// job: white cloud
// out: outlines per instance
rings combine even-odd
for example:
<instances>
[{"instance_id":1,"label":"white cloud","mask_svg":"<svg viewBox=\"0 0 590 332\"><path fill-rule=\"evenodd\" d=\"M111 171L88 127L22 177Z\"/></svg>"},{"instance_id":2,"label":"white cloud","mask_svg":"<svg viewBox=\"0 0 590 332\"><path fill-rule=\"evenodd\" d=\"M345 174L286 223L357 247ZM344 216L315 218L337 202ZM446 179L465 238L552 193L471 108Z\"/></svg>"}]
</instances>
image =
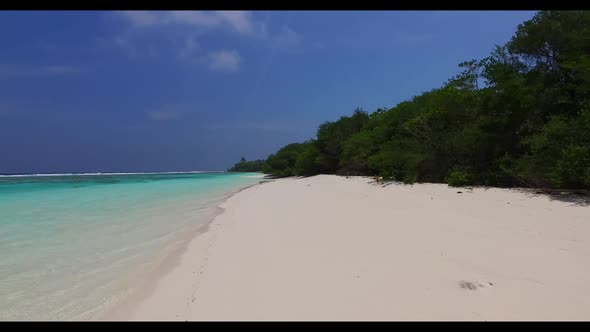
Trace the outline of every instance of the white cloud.
<instances>
[{"instance_id":1,"label":"white cloud","mask_svg":"<svg viewBox=\"0 0 590 332\"><path fill-rule=\"evenodd\" d=\"M217 16L223 21L230 24L237 32L244 34L250 34L258 32L255 28L255 24L253 20L250 12L238 11L217 11Z\"/></svg>"},{"instance_id":2,"label":"white cloud","mask_svg":"<svg viewBox=\"0 0 590 332\"><path fill-rule=\"evenodd\" d=\"M160 12L160 20L161 24L185 24L199 26L213 27L219 25L221 22L217 16L209 14L199 11L170 11L166 12Z\"/></svg>"},{"instance_id":3,"label":"white cloud","mask_svg":"<svg viewBox=\"0 0 590 332\"><path fill-rule=\"evenodd\" d=\"M238 70L241 60L241 59L237 51L233 50L231 51L224 50L220 51L208 52L209 68L212 70L217 71L234 72Z\"/></svg>"},{"instance_id":4,"label":"white cloud","mask_svg":"<svg viewBox=\"0 0 590 332\"><path fill-rule=\"evenodd\" d=\"M165 25L188 25L209 28L226 26L241 34L247 35L264 34L265 30L265 25L254 21L250 12L242 11L214 11L210 12L196 11L157 11L124 11L119 14L135 27L141 28Z\"/></svg>"},{"instance_id":5,"label":"white cloud","mask_svg":"<svg viewBox=\"0 0 590 332\"><path fill-rule=\"evenodd\" d=\"M126 23L126 29L114 37L114 44L126 52L129 57L133 57L150 54L148 44L152 47L152 54L172 56L185 64L204 62L212 70L217 71L234 72L239 69L242 59L236 50L217 50L207 49L205 45L200 43L200 37L214 29L219 30L224 29L240 36L256 39L268 47L279 48L287 48L296 46L300 44L302 36L289 27L285 26L275 32L270 33L267 25L267 20L255 18L253 13L248 11L122 11L110 16ZM232 49L233 47L221 46L220 49Z\"/></svg>"}]
</instances>

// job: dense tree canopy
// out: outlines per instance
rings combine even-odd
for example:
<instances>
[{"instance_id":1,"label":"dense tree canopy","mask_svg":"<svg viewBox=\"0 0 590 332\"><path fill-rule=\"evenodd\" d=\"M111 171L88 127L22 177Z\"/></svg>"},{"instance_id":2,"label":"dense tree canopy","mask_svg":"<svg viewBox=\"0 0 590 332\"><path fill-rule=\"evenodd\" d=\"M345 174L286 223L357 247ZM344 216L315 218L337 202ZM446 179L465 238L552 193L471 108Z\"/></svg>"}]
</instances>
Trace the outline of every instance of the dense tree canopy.
<instances>
[{"instance_id":1,"label":"dense tree canopy","mask_svg":"<svg viewBox=\"0 0 590 332\"><path fill-rule=\"evenodd\" d=\"M263 165L265 161L264 160L260 160L248 161L243 157L242 157L239 162L235 164L232 168L228 169L228 172L260 172L262 169Z\"/></svg>"},{"instance_id":2,"label":"dense tree canopy","mask_svg":"<svg viewBox=\"0 0 590 332\"><path fill-rule=\"evenodd\" d=\"M277 176L309 175L322 174L378 175L384 178L407 182L444 182L454 185L522 186L556 188L590 188L590 11L542 11L519 26L514 36L506 45L496 47L487 58L460 63L463 71L439 88L424 93L387 110L380 109L370 114L357 109L351 117L345 116L334 122L326 122L318 128L316 139L301 143L290 144L268 157L263 166L263 172Z\"/></svg>"}]
</instances>

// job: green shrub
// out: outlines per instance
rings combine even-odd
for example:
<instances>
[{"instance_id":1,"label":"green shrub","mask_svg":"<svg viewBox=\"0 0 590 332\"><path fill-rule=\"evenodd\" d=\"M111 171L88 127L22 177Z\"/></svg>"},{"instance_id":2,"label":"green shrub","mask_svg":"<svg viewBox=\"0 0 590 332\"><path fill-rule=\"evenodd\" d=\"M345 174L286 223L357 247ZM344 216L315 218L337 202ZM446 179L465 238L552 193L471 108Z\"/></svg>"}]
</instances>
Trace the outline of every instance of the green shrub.
<instances>
[{"instance_id":1,"label":"green shrub","mask_svg":"<svg viewBox=\"0 0 590 332\"><path fill-rule=\"evenodd\" d=\"M449 174L447 178L447 182L449 186L454 187L459 187L468 185L472 184L472 178L468 171L462 169L454 168Z\"/></svg>"}]
</instances>

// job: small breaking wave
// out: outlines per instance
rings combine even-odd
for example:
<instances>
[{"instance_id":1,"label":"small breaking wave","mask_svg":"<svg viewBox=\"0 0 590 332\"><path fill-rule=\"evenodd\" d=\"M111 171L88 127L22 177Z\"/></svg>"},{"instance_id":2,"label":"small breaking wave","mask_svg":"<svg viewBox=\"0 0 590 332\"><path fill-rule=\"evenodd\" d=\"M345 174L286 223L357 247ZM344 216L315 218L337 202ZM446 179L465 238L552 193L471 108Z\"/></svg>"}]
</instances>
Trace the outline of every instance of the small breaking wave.
<instances>
[{"instance_id":1,"label":"small breaking wave","mask_svg":"<svg viewBox=\"0 0 590 332\"><path fill-rule=\"evenodd\" d=\"M126 175L146 175L169 174L187 174L210 173L222 173L225 171L176 171L174 172L106 172L84 173L47 173L25 174L0 174L0 177L42 177L75 176L93 176Z\"/></svg>"}]
</instances>

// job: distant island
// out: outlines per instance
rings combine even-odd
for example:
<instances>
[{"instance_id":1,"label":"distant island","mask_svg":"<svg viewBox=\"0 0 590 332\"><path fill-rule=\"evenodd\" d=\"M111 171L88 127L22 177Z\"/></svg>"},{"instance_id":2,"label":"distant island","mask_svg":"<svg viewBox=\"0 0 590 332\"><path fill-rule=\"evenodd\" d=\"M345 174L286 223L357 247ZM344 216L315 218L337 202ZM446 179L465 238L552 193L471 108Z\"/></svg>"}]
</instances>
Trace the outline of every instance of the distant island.
<instances>
[{"instance_id":1,"label":"distant island","mask_svg":"<svg viewBox=\"0 0 590 332\"><path fill-rule=\"evenodd\" d=\"M421 94L390 109L380 109L370 114L358 108L351 117L343 116L338 121L324 123L318 128L316 138L303 143L289 144L268 157L262 167L262 172L279 177L314 175L318 174L369 175L408 183L421 182L447 183L454 186L477 185L504 187L530 187L579 189L590 188L590 29L590 11L540 11L530 20L520 24L515 34L507 44L498 47L485 59L463 62L459 66L465 69L441 87Z\"/></svg>"},{"instance_id":2,"label":"distant island","mask_svg":"<svg viewBox=\"0 0 590 332\"><path fill-rule=\"evenodd\" d=\"M262 169L262 165L263 167L264 160L261 160L247 161L243 156L238 163L234 164L234 166L229 169L228 168L228 172L260 172Z\"/></svg>"}]
</instances>

